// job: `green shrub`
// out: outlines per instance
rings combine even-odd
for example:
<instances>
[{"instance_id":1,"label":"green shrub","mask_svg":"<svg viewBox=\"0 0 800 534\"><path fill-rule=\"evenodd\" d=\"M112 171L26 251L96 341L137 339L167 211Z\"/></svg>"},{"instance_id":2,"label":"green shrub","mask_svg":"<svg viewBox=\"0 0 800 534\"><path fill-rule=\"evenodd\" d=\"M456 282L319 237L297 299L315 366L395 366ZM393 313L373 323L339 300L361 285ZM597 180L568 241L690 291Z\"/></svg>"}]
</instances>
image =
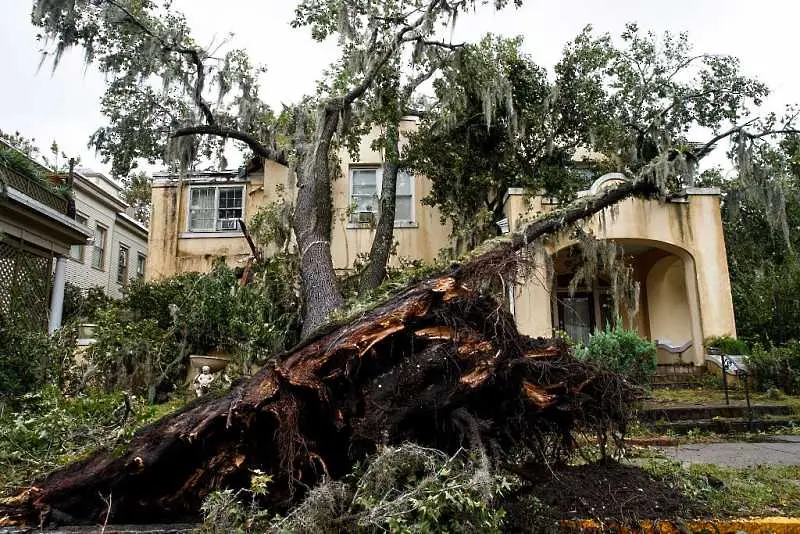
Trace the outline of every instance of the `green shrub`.
<instances>
[{"instance_id":1,"label":"green shrub","mask_svg":"<svg viewBox=\"0 0 800 534\"><path fill-rule=\"evenodd\" d=\"M766 349L758 345L754 346L752 353L747 358L748 368L756 388L765 391L771 388L777 388L788 394L800 394L800 341L791 341L780 347L771 347Z\"/></svg>"},{"instance_id":2,"label":"green shrub","mask_svg":"<svg viewBox=\"0 0 800 534\"><path fill-rule=\"evenodd\" d=\"M65 287L63 314L63 323L76 322L93 322L97 320L98 313L112 305L116 301L107 295L102 287L96 286L85 290L67 281Z\"/></svg>"},{"instance_id":3,"label":"green shrub","mask_svg":"<svg viewBox=\"0 0 800 534\"><path fill-rule=\"evenodd\" d=\"M599 331L591 335L588 346L576 349L576 356L581 359L593 362L624 376L633 383L643 385L647 384L657 365L655 344L643 338L633 331L626 330L620 326L612 328L607 327L605 331Z\"/></svg>"},{"instance_id":4,"label":"green shrub","mask_svg":"<svg viewBox=\"0 0 800 534\"><path fill-rule=\"evenodd\" d=\"M66 329L54 337L50 337L42 330L31 330L29 325L16 321L0 313L0 405L13 403L14 399L28 392L37 390L50 381L61 383L63 367L75 343L70 338L72 330Z\"/></svg>"},{"instance_id":5,"label":"green shrub","mask_svg":"<svg viewBox=\"0 0 800 534\"><path fill-rule=\"evenodd\" d=\"M725 354L732 355L746 355L750 353L747 343L743 340L725 335L727 336L719 336L708 338L705 343L706 348L717 348Z\"/></svg>"},{"instance_id":6,"label":"green shrub","mask_svg":"<svg viewBox=\"0 0 800 534\"><path fill-rule=\"evenodd\" d=\"M135 321L119 320L118 310L111 308L99 314L95 336L96 342L90 346L86 354L88 365L84 375L88 378L83 385L99 387L106 391L125 390L146 398L151 402L157 401L157 390L169 391L184 375L183 359L188 353L184 347L182 352L173 332L159 328L155 320L149 319Z\"/></svg>"}]
</instances>

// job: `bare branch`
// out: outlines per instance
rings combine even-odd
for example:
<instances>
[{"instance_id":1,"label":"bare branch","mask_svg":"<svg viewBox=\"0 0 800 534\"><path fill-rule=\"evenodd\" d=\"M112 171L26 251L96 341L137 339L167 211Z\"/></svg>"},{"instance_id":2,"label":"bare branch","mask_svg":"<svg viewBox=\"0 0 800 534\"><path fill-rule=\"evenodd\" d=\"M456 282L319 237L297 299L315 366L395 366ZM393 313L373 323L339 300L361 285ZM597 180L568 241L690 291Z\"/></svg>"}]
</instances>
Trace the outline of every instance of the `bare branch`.
<instances>
[{"instance_id":1,"label":"bare branch","mask_svg":"<svg viewBox=\"0 0 800 534\"><path fill-rule=\"evenodd\" d=\"M282 150L271 148L263 144L250 134L239 130L212 125L198 125L178 129L172 135L173 138L183 137L193 135L208 135L239 140L247 145L258 156L288 166L289 162L286 153Z\"/></svg>"}]
</instances>

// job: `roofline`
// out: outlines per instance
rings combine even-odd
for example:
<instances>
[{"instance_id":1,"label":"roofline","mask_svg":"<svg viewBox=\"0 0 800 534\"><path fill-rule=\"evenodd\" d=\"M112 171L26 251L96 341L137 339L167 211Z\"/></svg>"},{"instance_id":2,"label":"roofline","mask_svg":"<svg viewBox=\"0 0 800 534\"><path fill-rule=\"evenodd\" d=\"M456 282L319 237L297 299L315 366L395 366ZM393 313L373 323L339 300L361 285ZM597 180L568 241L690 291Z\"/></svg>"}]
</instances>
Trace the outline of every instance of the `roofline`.
<instances>
[{"instance_id":1,"label":"roofline","mask_svg":"<svg viewBox=\"0 0 800 534\"><path fill-rule=\"evenodd\" d=\"M77 172L73 176L73 188L78 188L92 195L97 199L103 201L112 205L116 211L122 211L129 206L123 200L112 195L91 181L91 179ZM79 180L74 178L79 178Z\"/></svg>"},{"instance_id":2,"label":"roofline","mask_svg":"<svg viewBox=\"0 0 800 534\"><path fill-rule=\"evenodd\" d=\"M130 216L123 212L118 212L117 217L122 221L128 224L137 230L144 234L146 239L149 235L149 229L141 223L134 218Z\"/></svg>"}]
</instances>

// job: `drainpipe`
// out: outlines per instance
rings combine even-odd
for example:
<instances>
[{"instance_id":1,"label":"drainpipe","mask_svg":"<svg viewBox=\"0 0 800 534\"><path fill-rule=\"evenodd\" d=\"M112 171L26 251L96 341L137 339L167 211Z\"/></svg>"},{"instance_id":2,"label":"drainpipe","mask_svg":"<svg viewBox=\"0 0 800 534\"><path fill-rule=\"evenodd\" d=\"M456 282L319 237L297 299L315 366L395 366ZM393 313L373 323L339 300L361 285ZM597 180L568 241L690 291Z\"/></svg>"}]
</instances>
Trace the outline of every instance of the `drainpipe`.
<instances>
[{"instance_id":1,"label":"drainpipe","mask_svg":"<svg viewBox=\"0 0 800 534\"><path fill-rule=\"evenodd\" d=\"M65 278L65 272L66 260L64 256L56 256L56 263L54 281L51 298L50 315L48 329L48 333L51 334L56 330L61 327L64 300Z\"/></svg>"}]
</instances>

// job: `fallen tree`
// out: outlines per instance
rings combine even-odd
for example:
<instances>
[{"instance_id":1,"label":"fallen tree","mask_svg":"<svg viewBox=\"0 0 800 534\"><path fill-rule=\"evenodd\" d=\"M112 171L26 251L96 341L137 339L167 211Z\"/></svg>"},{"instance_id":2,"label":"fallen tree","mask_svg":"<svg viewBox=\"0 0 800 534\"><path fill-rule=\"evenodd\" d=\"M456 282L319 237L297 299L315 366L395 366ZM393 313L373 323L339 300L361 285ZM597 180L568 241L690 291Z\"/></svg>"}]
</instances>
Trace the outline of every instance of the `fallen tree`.
<instances>
[{"instance_id":1,"label":"fallen tree","mask_svg":"<svg viewBox=\"0 0 800 534\"><path fill-rule=\"evenodd\" d=\"M567 208L529 226L523 233L493 247L460 266L407 287L364 314L320 331L249 379L235 383L224 396L203 398L137 433L129 443L97 452L46 477L0 503L0 525L97 522L155 522L197 518L203 497L215 489L247 487L254 470L273 476L268 505L289 506L324 477L340 477L383 444L411 442L451 452L463 447L483 450L496 462L506 461L520 450L547 462L563 459L573 447L575 432L591 432L602 438L624 435L630 407L637 392L618 376L573 358L565 347L549 340L527 338L518 332L512 316L481 287L493 276L512 282L524 270L526 261L519 251L540 236L565 227L630 195L654 193L653 186L637 181Z\"/></svg>"}]
</instances>

